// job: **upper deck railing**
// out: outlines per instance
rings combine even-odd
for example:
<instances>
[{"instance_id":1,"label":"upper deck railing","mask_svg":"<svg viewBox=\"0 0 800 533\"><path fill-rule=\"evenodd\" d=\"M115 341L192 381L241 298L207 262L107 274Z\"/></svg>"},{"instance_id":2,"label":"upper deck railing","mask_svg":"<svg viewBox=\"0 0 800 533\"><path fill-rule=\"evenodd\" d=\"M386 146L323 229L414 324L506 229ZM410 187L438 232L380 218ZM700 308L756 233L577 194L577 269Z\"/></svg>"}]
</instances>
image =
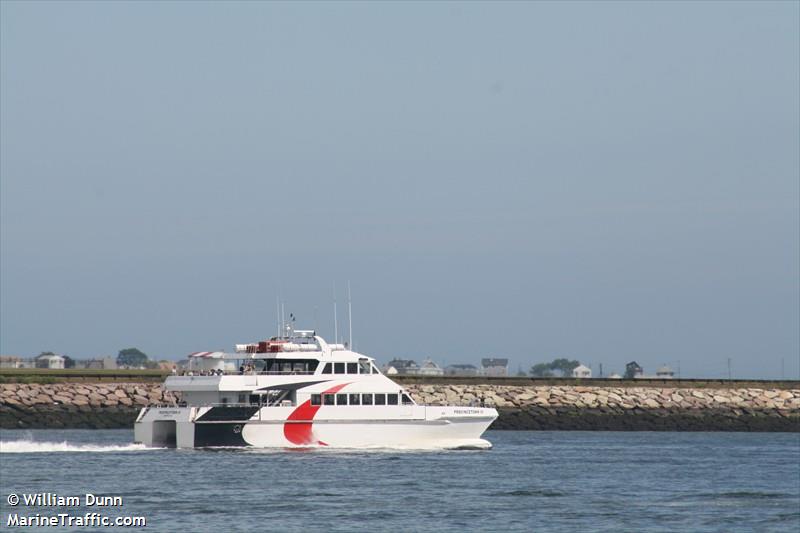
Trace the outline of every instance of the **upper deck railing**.
<instances>
[{"instance_id":1,"label":"upper deck railing","mask_svg":"<svg viewBox=\"0 0 800 533\"><path fill-rule=\"evenodd\" d=\"M263 375L280 376L303 375L314 375L316 371L243 371L245 372L237 371L184 371L173 375L173 376L184 377L205 377L228 376L238 375L241 376L252 376Z\"/></svg>"}]
</instances>

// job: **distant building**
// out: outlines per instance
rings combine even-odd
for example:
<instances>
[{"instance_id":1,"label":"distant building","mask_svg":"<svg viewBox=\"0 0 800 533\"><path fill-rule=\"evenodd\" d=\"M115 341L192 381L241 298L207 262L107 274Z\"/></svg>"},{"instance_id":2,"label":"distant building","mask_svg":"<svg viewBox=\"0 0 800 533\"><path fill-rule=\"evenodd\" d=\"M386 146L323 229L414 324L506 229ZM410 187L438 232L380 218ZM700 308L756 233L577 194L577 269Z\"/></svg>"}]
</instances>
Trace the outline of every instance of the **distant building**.
<instances>
[{"instance_id":1,"label":"distant building","mask_svg":"<svg viewBox=\"0 0 800 533\"><path fill-rule=\"evenodd\" d=\"M445 374L442 368L429 358L423 362L418 371L418 375L439 376Z\"/></svg>"},{"instance_id":2,"label":"distant building","mask_svg":"<svg viewBox=\"0 0 800 533\"><path fill-rule=\"evenodd\" d=\"M419 374L420 367L415 361L411 360L397 359L392 359L384 369L384 373L388 373L389 368L393 367L398 375L415 375Z\"/></svg>"},{"instance_id":3,"label":"distant building","mask_svg":"<svg viewBox=\"0 0 800 533\"><path fill-rule=\"evenodd\" d=\"M668 366L664 365L657 370L656 375L657 378L666 379L674 379L674 371Z\"/></svg>"},{"instance_id":4,"label":"distant building","mask_svg":"<svg viewBox=\"0 0 800 533\"><path fill-rule=\"evenodd\" d=\"M573 369L572 374L573 378L592 378L592 372L591 368L581 364Z\"/></svg>"},{"instance_id":5,"label":"distant building","mask_svg":"<svg viewBox=\"0 0 800 533\"><path fill-rule=\"evenodd\" d=\"M608 376L608 379L622 379L622 376L617 373L613 373Z\"/></svg>"},{"instance_id":6,"label":"distant building","mask_svg":"<svg viewBox=\"0 0 800 533\"><path fill-rule=\"evenodd\" d=\"M631 361L626 366L626 370L624 376L626 379L630 379L641 378L643 375L643 368L634 361Z\"/></svg>"},{"instance_id":7,"label":"distant building","mask_svg":"<svg viewBox=\"0 0 800 533\"><path fill-rule=\"evenodd\" d=\"M96 369L116 369L117 367L116 360L111 357L105 357L101 358L96 358L85 360L79 360L75 361L75 368Z\"/></svg>"},{"instance_id":8,"label":"distant building","mask_svg":"<svg viewBox=\"0 0 800 533\"><path fill-rule=\"evenodd\" d=\"M481 369L481 373L486 376L504 377L508 375L508 359L504 358L483 358L481 361L482 368Z\"/></svg>"},{"instance_id":9,"label":"distant building","mask_svg":"<svg viewBox=\"0 0 800 533\"><path fill-rule=\"evenodd\" d=\"M65 359L63 356L52 354L42 354L35 358L35 363L36 368L59 369L65 369Z\"/></svg>"},{"instance_id":10,"label":"distant building","mask_svg":"<svg viewBox=\"0 0 800 533\"><path fill-rule=\"evenodd\" d=\"M10 368L8 369L23 368L23 358L16 356L0 356L0 368Z\"/></svg>"},{"instance_id":11,"label":"distant building","mask_svg":"<svg viewBox=\"0 0 800 533\"><path fill-rule=\"evenodd\" d=\"M445 375L464 376L474 376L478 375L478 369L475 365L469 364L454 364L446 367L444 371Z\"/></svg>"}]
</instances>

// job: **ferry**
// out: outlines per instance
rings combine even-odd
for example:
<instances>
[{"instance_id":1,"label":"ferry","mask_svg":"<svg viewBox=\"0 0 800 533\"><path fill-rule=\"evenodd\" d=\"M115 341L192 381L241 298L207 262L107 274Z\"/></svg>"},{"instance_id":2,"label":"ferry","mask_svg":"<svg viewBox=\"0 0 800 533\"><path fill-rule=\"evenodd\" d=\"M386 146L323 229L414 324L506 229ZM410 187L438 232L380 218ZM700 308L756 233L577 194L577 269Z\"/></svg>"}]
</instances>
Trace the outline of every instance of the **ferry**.
<instances>
[{"instance_id":1,"label":"ferry","mask_svg":"<svg viewBox=\"0 0 800 533\"><path fill-rule=\"evenodd\" d=\"M329 344L313 331L287 329L283 334L257 343L236 345L235 353L215 352L197 352L190 356L189 371L167 377L165 387L179 398L178 405L145 407L140 412L134 424L135 442L151 447L186 448L224 447L279 448L298 447L442 449L488 449L492 444L481 437L498 415L494 408L475 406L420 406L407 391L380 372L374 359L351 350L344 344Z\"/></svg>"}]
</instances>

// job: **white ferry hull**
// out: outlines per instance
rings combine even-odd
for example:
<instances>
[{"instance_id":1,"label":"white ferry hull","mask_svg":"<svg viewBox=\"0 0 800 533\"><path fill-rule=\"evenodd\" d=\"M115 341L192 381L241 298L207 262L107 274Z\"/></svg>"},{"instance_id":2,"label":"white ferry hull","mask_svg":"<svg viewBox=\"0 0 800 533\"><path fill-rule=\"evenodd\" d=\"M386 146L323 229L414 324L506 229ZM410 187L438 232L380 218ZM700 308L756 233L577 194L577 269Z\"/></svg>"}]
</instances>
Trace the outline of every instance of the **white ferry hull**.
<instances>
[{"instance_id":1,"label":"white ferry hull","mask_svg":"<svg viewBox=\"0 0 800 533\"><path fill-rule=\"evenodd\" d=\"M368 418L368 407L361 413L349 411L346 419L337 407L330 407L329 416L318 416L312 420L290 420L292 408L262 408L244 418L248 411L238 408L206 408L188 407L143 409L135 425L135 441L151 447L176 447L181 448L204 447L301 448L310 447L355 448L451 449L458 448L490 448L492 444L480 437L497 417L497 411L491 408L414 406L407 409L398 408L398 418L376 419Z\"/></svg>"},{"instance_id":2,"label":"white ferry hull","mask_svg":"<svg viewBox=\"0 0 800 533\"><path fill-rule=\"evenodd\" d=\"M297 444L286 440L284 428L278 424L258 423L245 425L242 431L243 439L251 446L262 448L323 446L341 448L395 448L418 449L441 448L490 448L491 444L480 437L492 421L488 420L447 424L430 423L419 421L394 421L356 422L334 421L327 423L313 423L314 440L305 444Z\"/></svg>"}]
</instances>

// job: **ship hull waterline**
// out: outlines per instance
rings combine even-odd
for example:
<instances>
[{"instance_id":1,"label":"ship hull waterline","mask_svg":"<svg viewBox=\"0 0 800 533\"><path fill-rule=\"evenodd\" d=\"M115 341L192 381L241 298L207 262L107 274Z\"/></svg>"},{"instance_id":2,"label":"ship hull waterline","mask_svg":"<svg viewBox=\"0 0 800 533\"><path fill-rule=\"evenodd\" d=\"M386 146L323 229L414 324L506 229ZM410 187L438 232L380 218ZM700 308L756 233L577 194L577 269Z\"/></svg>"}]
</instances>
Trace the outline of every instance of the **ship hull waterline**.
<instances>
[{"instance_id":1,"label":"ship hull waterline","mask_svg":"<svg viewBox=\"0 0 800 533\"><path fill-rule=\"evenodd\" d=\"M275 448L387 448L410 449L491 449L491 443L481 437L497 416L497 411L489 408L437 407L414 406L404 418L316 418L312 420L293 419L275 412L265 414L263 408L251 414L234 408L211 408L183 407L143 409L134 426L134 441L149 447L203 448L210 447Z\"/></svg>"}]
</instances>

